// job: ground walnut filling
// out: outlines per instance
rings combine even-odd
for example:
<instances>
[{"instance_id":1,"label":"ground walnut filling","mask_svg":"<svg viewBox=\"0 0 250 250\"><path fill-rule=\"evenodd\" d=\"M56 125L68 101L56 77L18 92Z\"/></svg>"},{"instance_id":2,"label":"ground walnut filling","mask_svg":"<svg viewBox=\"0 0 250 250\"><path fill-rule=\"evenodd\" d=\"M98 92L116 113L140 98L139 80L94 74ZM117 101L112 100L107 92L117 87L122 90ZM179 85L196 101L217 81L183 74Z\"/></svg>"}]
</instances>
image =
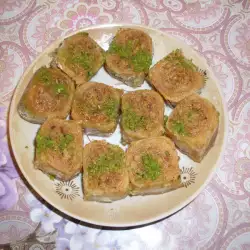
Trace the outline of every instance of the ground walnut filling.
<instances>
[{"instance_id":1,"label":"ground walnut filling","mask_svg":"<svg viewBox=\"0 0 250 250\"><path fill-rule=\"evenodd\" d=\"M110 96L101 99L104 99L99 101L99 100L93 96L91 97L93 98L87 98L87 95L85 99L84 97L78 104L78 109L80 110L80 114L84 116L93 116L104 115L110 122L110 120L114 120L117 118L118 114L119 105L119 101L114 98Z\"/></svg>"},{"instance_id":2,"label":"ground walnut filling","mask_svg":"<svg viewBox=\"0 0 250 250\"><path fill-rule=\"evenodd\" d=\"M181 50L180 49L176 49L176 50L172 52L164 58L164 62L162 66L162 73L160 77L161 77L162 81L168 82L167 88L171 91L175 91L176 94L179 94L191 88L196 82L201 80L202 78L204 82L206 81L206 77L205 72L201 72L197 66L193 63L192 59L189 59L185 58Z\"/></svg>"},{"instance_id":3,"label":"ground walnut filling","mask_svg":"<svg viewBox=\"0 0 250 250\"><path fill-rule=\"evenodd\" d=\"M42 86L39 84L40 85L36 85L32 86L26 94L24 99L24 103L25 107L28 111L32 113L35 112L41 113L51 111L55 111L58 107L59 98L54 98L53 93L52 95L46 90L44 86Z\"/></svg>"},{"instance_id":4,"label":"ground walnut filling","mask_svg":"<svg viewBox=\"0 0 250 250\"><path fill-rule=\"evenodd\" d=\"M114 172L120 170L122 167L124 158L124 154L123 150L117 147L117 146L113 146L109 148L107 152L100 155L99 156L99 157L90 164L89 165L87 169L89 176L98 176L104 174L102 173L110 172Z\"/></svg>"},{"instance_id":5,"label":"ground walnut filling","mask_svg":"<svg viewBox=\"0 0 250 250\"><path fill-rule=\"evenodd\" d=\"M68 148L69 144L74 141L74 136L71 134L65 134L60 136L58 140L52 139L52 137L48 136L42 136L39 132L36 137L36 148L38 153L40 153L49 149L61 152Z\"/></svg>"},{"instance_id":6,"label":"ground walnut filling","mask_svg":"<svg viewBox=\"0 0 250 250\"><path fill-rule=\"evenodd\" d=\"M148 71L149 68L152 63L152 57L149 52L144 49L140 47L139 40L135 39L136 40L129 40L126 44L120 45L122 44L118 44L114 41L112 42L108 51L109 53L119 55L120 58L123 59L127 60L128 63L131 68L136 72L143 72Z\"/></svg>"},{"instance_id":7,"label":"ground walnut filling","mask_svg":"<svg viewBox=\"0 0 250 250\"><path fill-rule=\"evenodd\" d=\"M186 90L193 86L194 77L194 73L192 71L188 70L185 69L178 66L175 66L173 67L172 63L166 63L163 67L164 70L163 71L161 74L161 80L168 83L169 84L165 87L167 88L171 91L178 91L178 93Z\"/></svg>"}]
</instances>

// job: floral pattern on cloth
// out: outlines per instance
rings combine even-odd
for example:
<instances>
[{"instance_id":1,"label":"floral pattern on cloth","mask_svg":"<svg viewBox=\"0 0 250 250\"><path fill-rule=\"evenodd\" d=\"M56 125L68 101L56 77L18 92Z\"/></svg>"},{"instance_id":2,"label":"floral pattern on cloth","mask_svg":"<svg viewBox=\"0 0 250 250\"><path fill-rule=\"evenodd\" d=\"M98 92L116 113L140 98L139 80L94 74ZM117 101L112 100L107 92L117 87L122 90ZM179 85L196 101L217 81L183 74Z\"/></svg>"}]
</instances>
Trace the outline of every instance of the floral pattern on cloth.
<instances>
[{"instance_id":1,"label":"floral pattern on cloth","mask_svg":"<svg viewBox=\"0 0 250 250\"><path fill-rule=\"evenodd\" d=\"M6 125L6 112L7 112L6 108L2 107L0 107L0 211L8 209L12 207L17 201L18 197L16 187L14 180L14 179L18 177L18 174L13 163L12 158L10 154L8 143L6 137L7 130Z\"/></svg>"},{"instance_id":2,"label":"floral pattern on cloth","mask_svg":"<svg viewBox=\"0 0 250 250\"><path fill-rule=\"evenodd\" d=\"M73 31L84 28L84 27L97 24L108 23L112 21L112 17L108 14L104 14L102 10L100 9L98 5L94 5L89 7L83 3L79 3L81 4L75 6L73 10L66 12L65 16L65 20L61 21L60 24L60 28L67 30Z\"/></svg>"},{"instance_id":3,"label":"floral pattern on cloth","mask_svg":"<svg viewBox=\"0 0 250 250\"><path fill-rule=\"evenodd\" d=\"M15 9L15 7L19 7L21 6L21 2L23 1L19 0L5 0L1 3L0 4L0 15L1 15L6 11L14 11Z\"/></svg>"},{"instance_id":4,"label":"floral pattern on cloth","mask_svg":"<svg viewBox=\"0 0 250 250\"><path fill-rule=\"evenodd\" d=\"M155 226L149 226L126 231L122 231L104 230L100 227L95 228L79 224L66 220L49 209L38 200L37 200L35 196L29 193L24 198L31 208L30 216L32 221L40 223L42 230L48 234L57 231L58 235L55 243L58 250L72 249L73 250L97 250L119 249L124 250L128 249L139 250L147 249L147 247L153 248L157 248L161 246L163 241L163 236L159 228ZM154 237L154 241L150 241L150 237Z\"/></svg>"},{"instance_id":5,"label":"floral pattern on cloth","mask_svg":"<svg viewBox=\"0 0 250 250\"><path fill-rule=\"evenodd\" d=\"M249 64L250 62L250 32L249 28L250 24L250 17L249 20L248 18L244 24L243 22L239 28L238 26L237 33L238 33L236 37L236 41L237 41L235 44L235 48L239 49L240 53L240 56L244 59L248 60Z\"/></svg>"},{"instance_id":6,"label":"floral pattern on cloth","mask_svg":"<svg viewBox=\"0 0 250 250\"><path fill-rule=\"evenodd\" d=\"M0 88L1 93L0 95L6 91L6 89L8 89L11 84L11 80L12 82L14 75L15 77L15 70L18 65L14 62L14 54L5 50L3 50L0 46L0 79L1 83Z\"/></svg>"}]
</instances>

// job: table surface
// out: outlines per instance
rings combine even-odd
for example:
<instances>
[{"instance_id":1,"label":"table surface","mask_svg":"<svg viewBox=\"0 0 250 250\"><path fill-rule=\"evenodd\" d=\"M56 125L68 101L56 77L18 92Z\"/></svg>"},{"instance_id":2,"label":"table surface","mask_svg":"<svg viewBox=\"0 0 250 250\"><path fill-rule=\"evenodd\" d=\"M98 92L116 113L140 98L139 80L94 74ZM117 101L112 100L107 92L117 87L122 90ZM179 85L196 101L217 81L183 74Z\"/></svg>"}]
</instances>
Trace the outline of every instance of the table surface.
<instances>
[{"instance_id":1,"label":"table surface","mask_svg":"<svg viewBox=\"0 0 250 250\"><path fill-rule=\"evenodd\" d=\"M67 249L128 249L220 249L245 250L250 249L250 27L250 0L192 0L187 1L169 0L35 0L0 0L0 7L0 244L0 248L29 247L33 249ZM94 228L71 220L53 212L32 195L16 169L9 151L7 139L7 113L13 91L20 77L31 62L47 46L57 38L69 32L94 24L122 22L148 25L161 30L184 41L204 55L218 79L226 101L229 115L229 132L227 144L223 159L212 180L202 193L190 204L174 215L160 222L141 228L126 230L117 230Z\"/></svg>"}]
</instances>

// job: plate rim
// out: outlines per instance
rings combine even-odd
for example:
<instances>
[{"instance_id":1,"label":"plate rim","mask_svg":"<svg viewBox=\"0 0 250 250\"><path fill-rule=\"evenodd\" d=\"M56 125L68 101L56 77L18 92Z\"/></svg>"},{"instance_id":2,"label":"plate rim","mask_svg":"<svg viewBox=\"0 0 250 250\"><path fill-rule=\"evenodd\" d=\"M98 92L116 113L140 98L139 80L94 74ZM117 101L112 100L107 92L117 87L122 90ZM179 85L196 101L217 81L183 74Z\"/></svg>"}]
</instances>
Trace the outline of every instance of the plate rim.
<instances>
[{"instance_id":1,"label":"plate rim","mask_svg":"<svg viewBox=\"0 0 250 250\"><path fill-rule=\"evenodd\" d=\"M43 51L38 54L30 65L25 70L20 78L17 83L11 99L9 107L8 126L8 135L10 142L11 150L19 169L21 172L20 178L24 177L28 183L29 186L46 202L51 206L55 208L60 212L66 215L83 222L87 223L91 225L96 225L106 227L113 227L118 228L129 227L142 226L150 223L154 223L161 220L165 219L170 216L187 206L191 202L204 190L213 177L216 171L217 166L221 163L225 150L227 142L228 128L229 121L228 120L228 110L224 96L217 77L214 74L212 70L204 56L198 51L194 49L189 45L187 45L198 58L203 61L210 74L215 81L216 86L218 90L221 100L224 119L223 142L221 148L221 152L216 162L209 172L208 176L205 181L192 195L178 203L178 204L168 211L157 216L152 216L148 219L139 220L136 222L121 223L107 222L99 222L91 219L83 218L68 211L67 211L57 203L54 203L52 199L47 198L45 194L42 193L36 185L32 184L33 182L26 172L21 166L22 166L17 153L14 148L14 139L11 132L11 129L13 121L13 115L15 110L14 103L15 97L16 99L19 84L22 82L25 76L35 65L40 58L45 54L49 54L55 43L60 43L66 38L75 34L79 32L98 29L102 28L115 27L121 27L123 26L133 28L140 28L144 30L151 30L158 33L171 37L171 39L184 43L185 42L159 29L153 28L154 27L139 24L127 23L110 23L108 24L104 24L92 25L69 33L55 40ZM31 190L28 191L32 192Z\"/></svg>"}]
</instances>

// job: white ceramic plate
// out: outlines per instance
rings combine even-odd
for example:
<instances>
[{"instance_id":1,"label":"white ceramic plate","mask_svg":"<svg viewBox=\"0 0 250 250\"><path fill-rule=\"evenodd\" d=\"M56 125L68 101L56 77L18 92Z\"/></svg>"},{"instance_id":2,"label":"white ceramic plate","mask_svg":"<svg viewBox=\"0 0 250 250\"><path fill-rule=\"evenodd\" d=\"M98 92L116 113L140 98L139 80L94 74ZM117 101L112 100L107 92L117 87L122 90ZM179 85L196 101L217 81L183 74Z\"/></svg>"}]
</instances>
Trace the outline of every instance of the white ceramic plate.
<instances>
[{"instance_id":1,"label":"white ceramic plate","mask_svg":"<svg viewBox=\"0 0 250 250\"><path fill-rule=\"evenodd\" d=\"M82 193L81 175L68 182L63 182L56 180L52 180L40 171L34 169L33 164L34 147L33 142L39 126L27 122L20 118L17 112L17 106L21 97L33 74L39 67L50 62L50 54L59 45L63 38L55 42L42 53L31 65L26 71L22 77L17 87L12 100L9 119L10 138L13 151L18 164L24 176L30 184L42 198L59 210L66 214L83 221L104 226L121 227L140 225L161 219L172 214L182 208L194 199L202 190L211 178L223 151L227 127L227 118L222 95L217 82L206 62L201 56L183 42L175 39L160 31L147 27L131 25L111 25L94 26L86 29L90 36L94 39L107 51L109 44L119 27L133 27L147 32L153 39L154 50L153 65L171 51L177 48L181 48L186 56L193 59L194 63L202 69L206 70L209 78L206 85L201 95L209 99L216 107L220 114L220 122L218 135L214 146L200 164L195 163L186 156L178 152L180 156L180 167L182 171L181 177L185 187L168 193L150 196L128 197L122 200L107 204L101 203L84 201ZM102 68L92 80L104 83L128 91L134 90L111 77ZM112 136L105 138L108 142L120 145L121 138L119 128L115 132ZM84 145L91 140L104 138L90 136L89 140L85 135L84 140ZM139 89L150 89L149 84L145 83ZM170 113L171 109L166 106L166 114Z\"/></svg>"}]
</instances>

